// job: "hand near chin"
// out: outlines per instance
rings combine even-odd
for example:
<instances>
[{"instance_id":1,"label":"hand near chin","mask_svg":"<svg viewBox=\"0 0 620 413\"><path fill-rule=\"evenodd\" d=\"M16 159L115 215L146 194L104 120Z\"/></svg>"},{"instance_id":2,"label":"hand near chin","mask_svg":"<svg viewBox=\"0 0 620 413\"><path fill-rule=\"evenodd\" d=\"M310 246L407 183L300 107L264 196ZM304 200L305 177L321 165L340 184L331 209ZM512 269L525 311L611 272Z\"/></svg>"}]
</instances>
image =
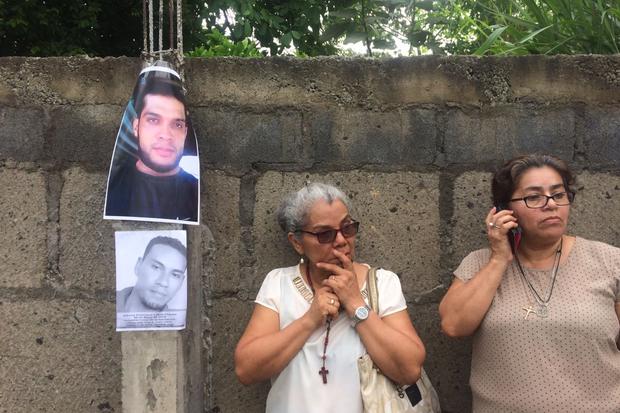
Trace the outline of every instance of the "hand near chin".
<instances>
[{"instance_id":1,"label":"hand near chin","mask_svg":"<svg viewBox=\"0 0 620 413\"><path fill-rule=\"evenodd\" d=\"M333 254L340 260L341 266L335 264L322 262L316 263L317 267L331 273L329 277L323 281L323 285L330 288L339 299L342 307L351 315L357 307L365 304L361 295L356 274L353 263L346 254L334 249Z\"/></svg>"}]
</instances>

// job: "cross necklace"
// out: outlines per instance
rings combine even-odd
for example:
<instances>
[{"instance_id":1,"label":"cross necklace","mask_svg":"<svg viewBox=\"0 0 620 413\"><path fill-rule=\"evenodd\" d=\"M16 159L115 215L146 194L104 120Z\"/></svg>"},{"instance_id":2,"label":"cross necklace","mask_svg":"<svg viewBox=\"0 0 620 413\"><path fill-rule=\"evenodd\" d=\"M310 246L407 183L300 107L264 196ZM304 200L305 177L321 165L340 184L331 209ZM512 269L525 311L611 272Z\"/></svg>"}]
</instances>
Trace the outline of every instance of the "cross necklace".
<instances>
[{"instance_id":1,"label":"cross necklace","mask_svg":"<svg viewBox=\"0 0 620 413\"><path fill-rule=\"evenodd\" d=\"M326 323L326 333L323 348L322 362L322 366L319 373L322 377L323 384L327 384L327 376L329 371L326 367L326 351L329 340L329 335L331 327L332 318L327 316ZM310 288L314 295L314 289L312 280L310 276L309 263L306 263L306 275Z\"/></svg>"},{"instance_id":2,"label":"cross necklace","mask_svg":"<svg viewBox=\"0 0 620 413\"><path fill-rule=\"evenodd\" d=\"M521 276L527 285L533 296L536 302L536 309L531 304L526 307L522 307L522 310L526 312L524 318L526 321L531 313L545 319L548 315L548 305L551 298L556 280L560 260L562 252L563 238L562 238L558 247L555 253L554 262L551 274L551 283L549 291L547 295L544 299L541 296L536 290L530 281L527 277L518 257L518 254L515 253L515 260Z\"/></svg>"}]
</instances>

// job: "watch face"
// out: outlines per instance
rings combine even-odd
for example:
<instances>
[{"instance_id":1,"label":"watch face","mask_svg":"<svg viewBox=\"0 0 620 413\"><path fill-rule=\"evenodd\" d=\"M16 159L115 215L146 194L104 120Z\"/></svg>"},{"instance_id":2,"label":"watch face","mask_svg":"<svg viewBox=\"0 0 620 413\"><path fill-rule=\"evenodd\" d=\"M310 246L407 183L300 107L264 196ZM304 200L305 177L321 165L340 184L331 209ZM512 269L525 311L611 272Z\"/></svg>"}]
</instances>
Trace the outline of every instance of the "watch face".
<instances>
[{"instance_id":1,"label":"watch face","mask_svg":"<svg viewBox=\"0 0 620 413\"><path fill-rule=\"evenodd\" d=\"M368 309L365 307L361 307L357 309L356 310L355 314L358 319L363 320L367 318L369 314Z\"/></svg>"}]
</instances>

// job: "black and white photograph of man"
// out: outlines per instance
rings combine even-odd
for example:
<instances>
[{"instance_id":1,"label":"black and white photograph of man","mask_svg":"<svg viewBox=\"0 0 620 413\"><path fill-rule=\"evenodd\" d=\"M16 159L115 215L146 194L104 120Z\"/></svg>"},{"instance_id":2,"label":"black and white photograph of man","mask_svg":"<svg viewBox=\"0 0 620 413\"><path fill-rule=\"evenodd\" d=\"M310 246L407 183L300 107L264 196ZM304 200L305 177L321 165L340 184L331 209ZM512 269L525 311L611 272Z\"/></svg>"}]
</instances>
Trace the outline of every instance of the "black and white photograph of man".
<instances>
[{"instance_id":1,"label":"black and white photograph of man","mask_svg":"<svg viewBox=\"0 0 620 413\"><path fill-rule=\"evenodd\" d=\"M117 330L179 329L184 327L187 304L187 260L185 231L116 231L116 241L117 277L116 286Z\"/></svg>"},{"instance_id":2,"label":"black and white photograph of man","mask_svg":"<svg viewBox=\"0 0 620 413\"><path fill-rule=\"evenodd\" d=\"M130 101L123 117L117 138L109 174L104 219L126 219L197 224L199 219L199 161L195 135L188 116L184 92L177 73L166 67L152 66L142 71Z\"/></svg>"}]
</instances>

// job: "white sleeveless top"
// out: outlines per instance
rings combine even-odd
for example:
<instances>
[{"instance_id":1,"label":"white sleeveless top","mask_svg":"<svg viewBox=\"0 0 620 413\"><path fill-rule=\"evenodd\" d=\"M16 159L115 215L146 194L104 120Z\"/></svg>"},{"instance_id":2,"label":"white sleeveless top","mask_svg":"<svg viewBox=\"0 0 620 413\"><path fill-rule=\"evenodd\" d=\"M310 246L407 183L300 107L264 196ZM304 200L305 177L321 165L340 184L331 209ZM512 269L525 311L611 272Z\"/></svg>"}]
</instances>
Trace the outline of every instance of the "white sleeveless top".
<instances>
[{"instance_id":1,"label":"white sleeveless top","mask_svg":"<svg viewBox=\"0 0 620 413\"><path fill-rule=\"evenodd\" d=\"M324 325L313 333L302 348L281 373L272 378L266 408L266 413L344 413L361 413L363 409L360 391L357 359L366 353L364 346L346 313L342 312L332 323L326 355L327 382L325 385L319 372L321 366L326 329ZM255 302L278 313L281 330L308 311L312 297L310 289L301 276L298 266L275 269L266 276ZM380 268L377 272L377 281L379 300L379 316L384 317L407 308L397 275ZM362 291L365 301L368 303L365 285Z\"/></svg>"}]
</instances>

